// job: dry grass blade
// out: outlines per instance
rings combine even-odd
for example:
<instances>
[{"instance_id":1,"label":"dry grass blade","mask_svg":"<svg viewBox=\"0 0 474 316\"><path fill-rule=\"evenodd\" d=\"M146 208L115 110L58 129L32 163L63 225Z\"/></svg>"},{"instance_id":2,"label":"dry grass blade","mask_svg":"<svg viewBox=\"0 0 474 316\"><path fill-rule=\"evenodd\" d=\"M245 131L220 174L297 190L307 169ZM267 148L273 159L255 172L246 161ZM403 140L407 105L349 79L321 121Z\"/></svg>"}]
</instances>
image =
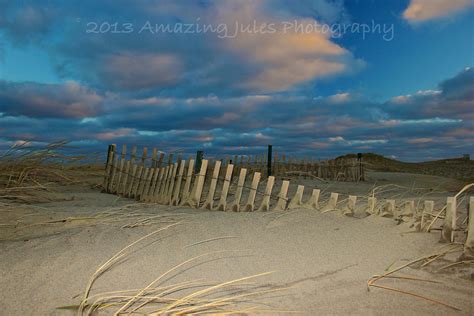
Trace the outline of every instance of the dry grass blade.
<instances>
[{"instance_id":1,"label":"dry grass blade","mask_svg":"<svg viewBox=\"0 0 474 316\"><path fill-rule=\"evenodd\" d=\"M135 241L118 252L98 268L89 281L77 311L78 315L92 315L99 311L111 308L115 309L114 315L131 314L161 315L166 314L181 315L188 314L230 314L234 311L238 311L239 304L248 304L244 298L250 297L263 296L269 293L286 290L288 288L268 288L260 289L254 284L246 281L256 278L265 276L274 272L266 272L221 283L214 284L200 280L183 282L177 284L155 287L155 285L173 272L190 263L204 257L225 252L233 252L237 250L228 250L216 251L196 256L172 267L150 283L144 289L115 291L97 294L89 296L90 292L95 280L115 263L127 254L126 250L143 240L163 230L180 224L176 223L157 230ZM249 311L260 312L258 308L250 308ZM277 313L278 310L265 309ZM222 239L221 236L210 240ZM235 236L223 236L229 238Z\"/></svg>"},{"instance_id":2,"label":"dry grass blade","mask_svg":"<svg viewBox=\"0 0 474 316\"><path fill-rule=\"evenodd\" d=\"M383 289L388 290L407 295L423 299L452 309L457 311L461 311L461 309L443 302L415 293L402 290L390 287L373 284L370 285L370 286Z\"/></svg>"},{"instance_id":3,"label":"dry grass blade","mask_svg":"<svg viewBox=\"0 0 474 316\"><path fill-rule=\"evenodd\" d=\"M77 313L82 314L87 306L86 314L91 315L97 311L112 308L117 308L113 315L130 314L162 315L167 314L179 315L216 314L231 314L237 311L261 312L288 313L296 311L283 311L253 307L244 309L237 309L240 304L252 303L242 299L249 297L263 296L270 293L286 290L290 288L269 288L258 291L255 284L246 282L248 280L268 275L274 272L266 272L221 283L215 284L204 283L200 280L183 282L177 284L153 288L152 285L156 283L169 273L190 262L211 254L209 253L192 258L168 270L143 289L107 292L87 297L87 301L83 299ZM147 311L145 309L148 305L159 306ZM220 291L231 291L226 295L220 296ZM181 297L174 297L173 293L179 295L180 291L185 294ZM190 293L189 290L193 288L199 288ZM215 253L221 253L227 251L216 251Z\"/></svg>"},{"instance_id":4,"label":"dry grass blade","mask_svg":"<svg viewBox=\"0 0 474 316\"><path fill-rule=\"evenodd\" d=\"M154 280L147 286L141 291L138 293L124 305L117 311L113 315L117 315L123 311L124 311L135 303L139 297L143 296L144 293L155 284L165 277L167 275L185 265L200 258L214 254L226 252L230 252L233 250L224 250L220 251L216 251L204 254L199 255L185 261L173 267L158 277Z\"/></svg>"},{"instance_id":5,"label":"dry grass blade","mask_svg":"<svg viewBox=\"0 0 474 316\"><path fill-rule=\"evenodd\" d=\"M142 308L146 305L154 301L155 301L155 297L165 297L167 295L173 294L175 292L179 292L179 291L188 289L201 287L210 286L210 284L209 283L205 283L200 280L196 281L189 281L181 283L174 285L163 287L164 290L161 292L156 294L156 296L154 297L149 297L145 295L143 295L144 302L136 307L127 314L131 314L134 313ZM177 299L172 299L173 302ZM140 289L140 290L136 292L139 292L143 289Z\"/></svg>"},{"instance_id":6,"label":"dry grass blade","mask_svg":"<svg viewBox=\"0 0 474 316\"><path fill-rule=\"evenodd\" d=\"M367 287L368 291L371 287L374 287L384 289L419 298L459 311L461 310L456 307L432 298L427 297L422 295L398 289L390 287L379 285L374 283L384 278L388 278L390 277L403 279L405 277L394 277L390 275L405 268L411 265L422 261L428 259L432 260L433 257L437 258L450 252L452 252L452 245L447 245L451 249L444 251L440 253L433 254L416 259L409 262L401 266L391 270L382 275L376 275L370 278L367 283ZM424 280L422 281L433 282L431 281ZM421 281L423 279L417 279ZM457 244L453 246L458 246Z\"/></svg>"},{"instance_id":7,"label":"dry grass blade","mask_svg":"<svg viewBox=\"0 0 474 316\"><path fill-rule=\"evenodd\" d=\"M429 232L432 226L441 215L446 209L446 206L444 206L440 211L434 218L428 226L427 225L426 231ZM472 184L465 185L454 197L456 198L463 193L469 189L474 186L474 183L470 183Z\"/></svg>"},{"instance_id":8,"label":"dry grass blade","mask_svg":"<svg viewBox=\"0 0 474 316\"><path fill-rule=\"evenodd\" d=\"M217 237L208 239L193 243L189 245L183 247L183 249L191 247L205 243L213 241L221 240L226 239L230 239L239 238L236 236L220 236L222 237Z\"/></svg>"},{"instance_id":9,"label":"dry grass blade","mask_svg":"<svg viewBox=\"0 0 474 316\"><path fill-rule=\"evenodd\" d=\"M65 199L53 188L63 185L68 185L78 183L92 184L89 175L85 175L85 171L95 167L95 176L99 176L102 171L102 166L94 160L90 160L84 156L76 155L72 148L67 146L67 141L56 142L42 147L34 146L30 143L26 142L14 146L0 154L0 198L12 202L17 202L30 204L36 202L45 202Z\"/></svg>"},{"instance_id":10,"label":"dry grass blade","mask_svg":"<svg viewBox=\"0 0 474 316\"><path fill-rule=\"evenodd\" d=\"M411 276L384 276L387 278L399 279L408 280L419 281L433 283L442 284L443 282L438 281L434 280L419 278ZM380 277L379 275L375 275L374 277Z\"/></svg>"},{"instance_id":11,"label":"dry grass blade","mask_svg":"<svg viewBox=\"0 0 474 316\"><path fill-rule=\"evenodd\" d=\"M448 246L442 248L451 248L451 249L441 252L436 253L421 257L417 259L411 261L401 266L391 270L382 275L378 276L374 276L368 280L368 286L369 286L378 280L379 280L407 267L418 262L435 257L441 254L447 254L455 247L460 245L446 245Z\"/></svg>"},{"instance_id":12,"label":"dry grass blade","mask_svg":"<svg viewBox=\"0 0 474 316\"><path fill-rule=\"evenodd\" d=\"M167 312L172 309L182 304L183 304L193 298L210 292L228 285L237 283L243 281L267 275L274 273L274 271L270 271L272 272L267 272L258 274L251 276L238 279L222 283L218 285L204 289L200 291L195 292L179 300L162 310L159 312Z\"/></svg>"},{"instance_id":13,"label":"dry grass blade","mask_svg":"<svg viewBox=\"0 0 474 316\"><path fill-rule=\"evenodd\" d=\"M177 315L193 314L197 311L211 307L215 306L215 305L233 301L237 299L269 293L286 290L290 289L290 287L285 288L281 288L265 290L248 293L223 298L206 304L195 306L188 308L184 309L177 313ZM246 279L257 277L264 274L259 274L261 275L257 275L245 278ZM241 279L235 281L239 283ZM231 282L226 282L229 284Z\"/></svg>"},{"instance_id":14,"label":"dry grass blade","mask_svg":"<svg viewBox=\"0 0 474 316\"><path fill-rule=\"evenodd\" d=\"M141 241L147 238L160 232L175 226L176 226L182 223L180 222L171 224L159 229L152 232L144 236L132 243L122 249L97 269L89 281L86 287L80 307L78 311L78 315L82 314L83 310L91 289L96 279L109 268L117 261L124 256L125 251Z\"/></svg>"},{"instance_id":15,"label":"dry grass blade","mask_svg":"<svg viewBox=\"0 0 474 316\"><path fill-rule=\"evenodd\" d=\"M442 267L437 270L440 271L441 271L441 270L449 268L457 265L466 264L474 264L474 260L463 260L465 261L461 261L449 264Z\"/></svg>"}]
</instances>

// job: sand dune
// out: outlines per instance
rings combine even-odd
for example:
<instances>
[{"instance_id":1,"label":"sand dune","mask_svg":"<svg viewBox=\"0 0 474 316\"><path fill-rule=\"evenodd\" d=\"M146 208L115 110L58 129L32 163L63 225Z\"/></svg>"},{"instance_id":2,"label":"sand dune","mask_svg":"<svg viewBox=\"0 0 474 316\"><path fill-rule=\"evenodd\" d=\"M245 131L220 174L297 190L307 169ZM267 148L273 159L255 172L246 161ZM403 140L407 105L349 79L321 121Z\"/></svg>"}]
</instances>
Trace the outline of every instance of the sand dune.
<instances>
[{"instance_id":1,"label":"sand dune","mask_svg":"<svg viewBox=\"0 0 474 316\"><path fill-rule=\"evenodd\" d=\"M0 214L3 223L23 222L16 227L2 226L0 248L0 307L2 315L73 315L74 311L57 309L62 306L78 304L90 277L98 267L122 248L160 227L177 222L181 223L148 239L134 247L131 254L97 279L90 294L107 291L143 288L159 275L177 264L198 255L215 252L185 266L166 277L163 284L171 284L198 279L222 282L269 271L275 272L252 281L259 288L289 288L250 300L260 308L284 311L298 311L306 315L322 314L393 315L473 315L474 286L470 275L472 268L463 267L435 272L448 261L436 262L421 269L418 265L404 269L400 274L441 281L443 284L395 279L383 279L380 284L422 294L460 308L460 312L410 296L375 288L368 291L366 283L370 277L425 255L438 251L446 246L438 243L439 231L428 233L415 233L405 224L398 225L394 220L373 216L361 219L346 217L337 212L320 213L320 211L299 209L281 212L262 212L240 213L209 211L151 205L147 206L78 186L64 193L73 200L25 206L4 205ZM152 215L156 217L146 225L141 225L140 221ZM336 189L343 193L345 184ZM362 185L370 187L370 182Z\"/></svg>"}]
</instances>

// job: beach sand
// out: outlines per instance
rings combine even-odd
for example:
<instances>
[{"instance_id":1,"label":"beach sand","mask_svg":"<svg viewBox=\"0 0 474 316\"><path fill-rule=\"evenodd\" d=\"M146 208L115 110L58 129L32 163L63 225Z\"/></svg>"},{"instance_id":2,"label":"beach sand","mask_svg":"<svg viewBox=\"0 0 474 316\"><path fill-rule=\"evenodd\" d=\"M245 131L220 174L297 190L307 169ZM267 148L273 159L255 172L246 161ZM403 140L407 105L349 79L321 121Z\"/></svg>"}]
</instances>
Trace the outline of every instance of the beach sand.
<instances>
[{"instance_id":1,"label":"beach sand","mask_svg":"<svg viewBox=\"0 0 474 316\"><path fill-rule=\"evenodd\" d=\"M266 314L289 314L292 310L304 315L449 315L474 315L474 286L472 265L437 272L442 262L425 267L413 266L403 269L399 275L409 275L443 282L435 283L385 278L377 283L424 295L458 307L458 311L411 296L376 288L367 289L367 279L425 255L437 252L447 245L438 243L440 232L416 233L406 224L399 224L392 219L373 216L362 218L347 217L336 211L323 214L319 211L299 209L281 212L223 212L142 204L81 186L64 188L65 201L27 205L5 204L1 207L0 252L0 315L74 315L73 311L57 308L79 303L88 281L97 268L124 247L145 235L172 223L180 223L151 237L134 246L132 253L98 278L91 293L119 290L143 288L161 274L185 260L203 254L209 254L167 275L163 280L163 285L198 279L222 282L270 271L274 273L251 280L263 288L288 288L255 300L255 305L262 309L274 309ZM378 173L372 176L378 179L359 185L347 183L324 183L331 188L322 197L323 201L331 191L356 194L384 182L393 183L393 174ZM447 180L433 199L443 201L455 183ZM439 183L436 177L420 176L416 185ZM138 225L140 220L149 218L157 215L149 225ZM412 182L408 175L400 181ZM123 227L135 223L136 227Z\"/></svg>"}]
</instances>

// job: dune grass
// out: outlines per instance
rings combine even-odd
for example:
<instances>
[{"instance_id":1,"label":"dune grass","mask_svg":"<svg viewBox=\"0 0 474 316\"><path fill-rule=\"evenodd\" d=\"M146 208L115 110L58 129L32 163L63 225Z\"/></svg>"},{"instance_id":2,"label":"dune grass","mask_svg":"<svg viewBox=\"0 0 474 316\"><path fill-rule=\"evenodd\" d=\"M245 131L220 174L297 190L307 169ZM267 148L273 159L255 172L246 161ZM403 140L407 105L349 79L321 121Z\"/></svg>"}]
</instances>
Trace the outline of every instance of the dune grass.
<instances>
[{"instance_id":1,"label":"dune grass","mask_svg":"<svg viewBox=\"0 0 474 316\"><path fill-rule=\"evenodd\" d=\"M85 183L89 184L88 179L95 174L99 175L103 167L89 155L87 157L83 155L75 155L73 148L67 147L67 140L42 146L35 146L28 142L24 142L14 145L10 148L0 153L0 200L29 204L40 202L47 202L62 199L61 195L55 190L55 186Z\"/></svg>"},{"instance_id":2,"label":"dune grass","mask_svg":"<svg viewBox=\"0 0 474 316\"><path fill-rule=\"evenodd\" d=\"M185 269L191 268L203 259L218 258L220 254L236 252L238 250L223 250L206 253L195 256L170 268L153 280L147 285L140 289L122 289L107 292L91 294L94 285L99 278L131 253L134 246L165 231L184 224L183 222L167 225L144 236L123 248L98 268L93 274L88 282L79 305L65 306L60 308L77 309L77 315L94 315L103 313L117 315L143 314L150 315L195 315L204 314L208 315L217 314L221 315L234 314L276 313L281 312L288 313L293 311L275 309L268 305L265 301L269 294L290 289L267 285L261 285L250 281L270 275L275 272L266 272L222 282L217 282L202 280L191 280L182 282L172 283L173 279ZM212 238L212 240L220 240L229 236ZM202 244L199 242L194 245ZM172 284L163 284L167 282Z\"/></svg>"}]
</instances>

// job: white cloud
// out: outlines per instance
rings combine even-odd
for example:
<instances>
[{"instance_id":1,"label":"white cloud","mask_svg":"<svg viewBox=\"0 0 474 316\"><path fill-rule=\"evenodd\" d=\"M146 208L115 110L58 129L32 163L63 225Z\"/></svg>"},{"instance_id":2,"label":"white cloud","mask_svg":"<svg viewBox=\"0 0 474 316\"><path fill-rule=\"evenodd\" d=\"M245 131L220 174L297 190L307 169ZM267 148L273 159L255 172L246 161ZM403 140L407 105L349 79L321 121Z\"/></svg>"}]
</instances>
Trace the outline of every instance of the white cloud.
<instances>
[{"instance_id":1,"label":"white cloud","mask_svg":"<svg viewBox=\"0 0 474 316\"><path fill-rule=\"evenodd\" d=\"M385 139L376 139L356 140L347 140L340 136L336 136L338 137L329 137L328 140L330 142L336 142L351 146L356 145L370 145L381 144L385 144L389 141Z\"/></svg>"},{"instance_id":2,"label":"white cloud","mask_svg":"<svg viewBox=\"0 0 474 316\"><path fill-rule=\"evenodd\" d=\"M160 134L159 132L153 131L145 131L139 130L138 133L138 135L143 136L156 136Z\"/></svg>"},{"instance_id":3,"label":"white cloud","mask_svg":"<svg viewBox=\"0 0 474 316\"><path fill-rule=\"evenodd\" d=\"M374 139L372 140L356 140L348 141L348 144L351 145L368 145L381 144L385 144L389 141L385 139Z\"/></svg>"},{"instance_id":4,"label":"white cloud","mask_svg":"<svg viewBox=\"0 0 474 316\"><path fill-rule=\"evenodd\" d=\"M420 124L451 124L460 123L463 121L460 119L452 119L435 117L435 118L420 119L398 120L380 120L380 123L385 126L411 125Z\"/></svg>"},{"instance_id":5,"label":"white cloud","mask_svg":"<svg viewBox=\"0 0 474 316\"><path fill-rule=\"evenodd\" d=\"M474 0L411 0L411 1L408 7L403 13L403 17L407 20L412 23L417 23L440 18L446 17L460 12L461 11L466 10L474 6Z\"/></svg>"},{"instance_id":6,"label":"white cloud","mask_svg":"<svg viewBox=\"0 0 474 316\"><path fill-rule=\"evenodd\" d=\"M95 123L97 123L99 119L97 118L99 117L86 117L80 120L80 124Z\"/></svg>"},{"instance_id":7,"label":"white cloud","mask_svg":"<svg viewBox=\"0 0 474 316\"><path fill-rule=\"evenodd\" d=\"M267 24L265 31L241 31L233 38L227 38L222 41L224 50L236 55L247 64L252 65L254 73L243 81L236 85L252 91L263 92L272 92L288 90L294 86L308 81L354 70L353 68L360 68L361 63L353 58L351 53L331 40L329 33L313 31L309 32L301 31L296 25L300 26L304 30L308 26L314 25L317 21L310 19L304 19L296 17L292 21L295 27L286 26L281 20L267 14L263 7L264 2L248 2L239 3L227 2L220 5L216 18L219 22L226 23L236 21L242 26L246 27L250 26L254 29L254 23L258 23L257 28Z\"/></svg>"},{"instance_id":8,"label":"white cloud","mask_svg":"<svg viewBox=\"0 0 474 316\"><path fill-rule=\"evenodd\" d=\"M346 140L343 137L339 136L335 137L330 137L327 139L331 142L342 142Z\"/></svg>"},{"instance_id":9,"label":"white cloud","mask_svg":"<svg viewBox=\"0 0 474 316\"><path fill-rule=\"evenodd\" d=\"M412 94L402 95L394 97L390 100L392 103L399 104L405 104L412 100L415 97L431 96L435 96L441 94L441 90L418 90L413 96Z\"/></svg>"},{"instance_id":10,"label":"white cloud","mask_svg":"<svg viewBox=\"0 0 474 316\"><path fill-rule=\"evenodd\" d=\"M344 103L350 101L351 97L352 96L348 93L339 93L328 97L329 102L335 104L339 104Z\"/></svg>"}]
</instances>

